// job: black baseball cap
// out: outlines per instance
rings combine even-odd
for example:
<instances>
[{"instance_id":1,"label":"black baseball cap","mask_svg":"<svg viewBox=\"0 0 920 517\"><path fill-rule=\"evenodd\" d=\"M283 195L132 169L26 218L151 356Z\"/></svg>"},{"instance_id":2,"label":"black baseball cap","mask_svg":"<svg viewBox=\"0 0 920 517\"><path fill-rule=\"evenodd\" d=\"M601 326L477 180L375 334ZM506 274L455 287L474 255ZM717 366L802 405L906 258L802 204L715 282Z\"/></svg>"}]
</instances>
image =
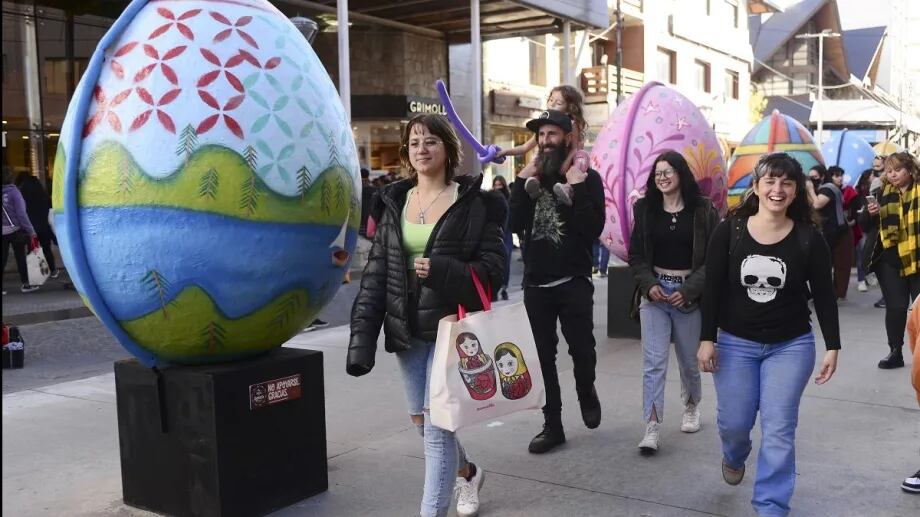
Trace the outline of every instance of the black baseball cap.
<instances>
[{"instance_id":1,"label":"black baseball cap","mask_svg":"<svg viewBox=\"0 0 920 517\"><path fill-rule=\"evenodd\" d=\"M550 109L542 112L539 117L531 120L526 123L526 128L537 134L540 127L547 124L555 125L561 128L566 133L570 133L572 130L572 124L571 119L565 112Z\"/></svg>"}]
</instances>

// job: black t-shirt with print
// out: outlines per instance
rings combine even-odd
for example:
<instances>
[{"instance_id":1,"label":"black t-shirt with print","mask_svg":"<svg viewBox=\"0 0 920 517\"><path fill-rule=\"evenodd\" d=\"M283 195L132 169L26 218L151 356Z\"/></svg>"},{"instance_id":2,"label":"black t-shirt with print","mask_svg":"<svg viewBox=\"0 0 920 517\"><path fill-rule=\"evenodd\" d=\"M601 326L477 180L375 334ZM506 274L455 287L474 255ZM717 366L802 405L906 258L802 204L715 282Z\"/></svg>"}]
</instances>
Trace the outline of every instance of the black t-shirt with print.
<instances>
[{"instance_id":1,"label":"black t-shirt with print","mask_svg":"<svg viewBox=\"0 0 920 517\"><path fill-rule=\"evenodd\" d=\"M827 244L817 231L809 227L813 233L807 254L803 252L795 228L777 244L767 245L756 242L745 227L734 251L730 254L731 226L734 222L730 219L719 224L711 238L706 261L706 284L702 300L702 323L701 340L716 341L717 327L748 340L768 344L788 341L811 331L811 313L808 306L809 284L827 350L840 349L840 335L835 292L832 286L830 253Z\"/></svg>"},{"instance_id":2,"label":"black t-shirt with print","mask_svg":"<svg viewBox=\"0 0 920 517\"><path fill-rule=\"evenodd\" d=\"M524 283L529 286L542 285L570 276L591 276L593 245L603 229L605 209L603 182L596 171L589 169L585 181L573 185L573 205L566 206L558 202L552 192L546 189L538 199L531 199L524 189L525 179L517 177L512 187L511 208L511 230L517 232L526 231L527 238L524 248Z\"/></svg>"}]
</instances>

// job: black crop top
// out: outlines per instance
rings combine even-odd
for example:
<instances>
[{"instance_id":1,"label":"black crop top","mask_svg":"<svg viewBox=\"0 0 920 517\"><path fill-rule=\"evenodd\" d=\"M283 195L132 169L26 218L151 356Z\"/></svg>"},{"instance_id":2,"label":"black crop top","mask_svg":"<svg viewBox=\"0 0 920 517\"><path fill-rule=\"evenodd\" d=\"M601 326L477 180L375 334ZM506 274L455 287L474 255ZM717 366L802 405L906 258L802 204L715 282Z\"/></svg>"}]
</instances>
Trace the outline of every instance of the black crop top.
<instances>
[{"instance_id":1,"label":"black crop top","mask_svg":"<svg viewBox=\"0 0 920 517\"><path fill-rule=\"evenodd\" d=\"M662 209L657 210L652 221L651 234L653 249L653 266L665 269L676 270L692 270L693 234L693 211L686 208L672 215Z\"/></svg>"},{"instance_id":2,"label":"black crop top","mask_svg":"<svg viewBox=\"0 0 920 517\"><path fill-rule=\"evenodd\" d=\"M830 251L821 234L810 226L804 230L796 228L777 244L765 245L754 240L745 226L734 251L730 255L732 218L717 225L710 242L706 262L706 281L701 303L702 315L701 340L716 341L717 328L751 341L769 344L790 340L811 331L811 313L807 304L809 284L827 350L840 349L840 334L835 291L832 284ZM799 231L811 231L807 256L803 252L800 242L795 233Z\"/></svg>"}]
</instances>

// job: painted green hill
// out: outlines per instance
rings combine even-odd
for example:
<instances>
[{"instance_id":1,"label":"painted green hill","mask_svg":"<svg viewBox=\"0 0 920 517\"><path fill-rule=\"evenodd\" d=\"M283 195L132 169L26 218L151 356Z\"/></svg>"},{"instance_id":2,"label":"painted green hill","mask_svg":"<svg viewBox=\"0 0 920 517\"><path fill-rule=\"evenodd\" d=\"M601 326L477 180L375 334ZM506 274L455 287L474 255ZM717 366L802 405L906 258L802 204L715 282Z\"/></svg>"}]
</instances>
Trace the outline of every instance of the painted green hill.
<instances>
[{"instance_id":1,"label":"painted green hill","mask_svg":"<svg viewBox=\"0 0 920 517\"><path fill-rule=\"evenodd\" d=\"M163 179L154 179L143 172L128 150L117 142L104 142L95 149L85 170L81 171L80 206L124 206L137 205L173 207L218 214L254 221L339 225L348 214L350 227L357 228L360 218L359 199L354 191L353 180L344 168L334 166L317 173L304 167L294 173L301 194L293 197L284 196L273 191L253 172L254 157L250 155L250 162L233 150L219 145L205 145L192 152L178 169ZM63 200L62 187L64 152L60 145L55 164L53 199L55 208L60 210Z\"/></svg>"},{"instance_id":2,"label":"painted green hill","mask_svg":"<svg viewBox=\"0 0 920 517\"><path fill-rule=\"evenodd\" d=\"M193 286L185 289L174 299L161 309L133 320L120 322L123 329L139 344L164 359L180 362L204 362L227 356L239 356L266 351L288 340L319 313L320 308L311 304L307 291L299 289L287 292L251 314L237 319L230 319L223 315L208 295L199 287Z\"/></svg>"}]
</instances>

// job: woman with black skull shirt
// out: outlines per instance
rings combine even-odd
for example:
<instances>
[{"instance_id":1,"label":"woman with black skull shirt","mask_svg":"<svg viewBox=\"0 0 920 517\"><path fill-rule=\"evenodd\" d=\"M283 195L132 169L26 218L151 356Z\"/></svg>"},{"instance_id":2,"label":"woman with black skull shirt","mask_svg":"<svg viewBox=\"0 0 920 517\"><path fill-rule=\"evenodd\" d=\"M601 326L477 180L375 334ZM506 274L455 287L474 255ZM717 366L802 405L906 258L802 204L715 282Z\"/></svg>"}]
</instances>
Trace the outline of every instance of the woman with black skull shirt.
<instances>
[{"instance_id":1,"label":"woman with black skull shirt","mask_svg":"<svg viewBox=\"0 0 920 517\"><path fill-rule=\"evenodd\" d=\"M815 343L807 301L810 286L827 350L814 382L820 385L828 381L835 372L840 341L838 314L831 276L831 261L828 246L813 224L815 218L806 193L806 178L799 163L786 153L776 153L762 157L753 171L752 189L741 204L714 231L707 254L705 287L702 299L702 331L698 358L700 370L713 373L717 399L717 423L722 444L722 476L729 485L739 485L745 472L745 462L751 451L751 430L759 412L762 430L752 505L760 516L786 516L795 483L795 437L800 399L815 366Z\"/></svg>"}]
</instances>

